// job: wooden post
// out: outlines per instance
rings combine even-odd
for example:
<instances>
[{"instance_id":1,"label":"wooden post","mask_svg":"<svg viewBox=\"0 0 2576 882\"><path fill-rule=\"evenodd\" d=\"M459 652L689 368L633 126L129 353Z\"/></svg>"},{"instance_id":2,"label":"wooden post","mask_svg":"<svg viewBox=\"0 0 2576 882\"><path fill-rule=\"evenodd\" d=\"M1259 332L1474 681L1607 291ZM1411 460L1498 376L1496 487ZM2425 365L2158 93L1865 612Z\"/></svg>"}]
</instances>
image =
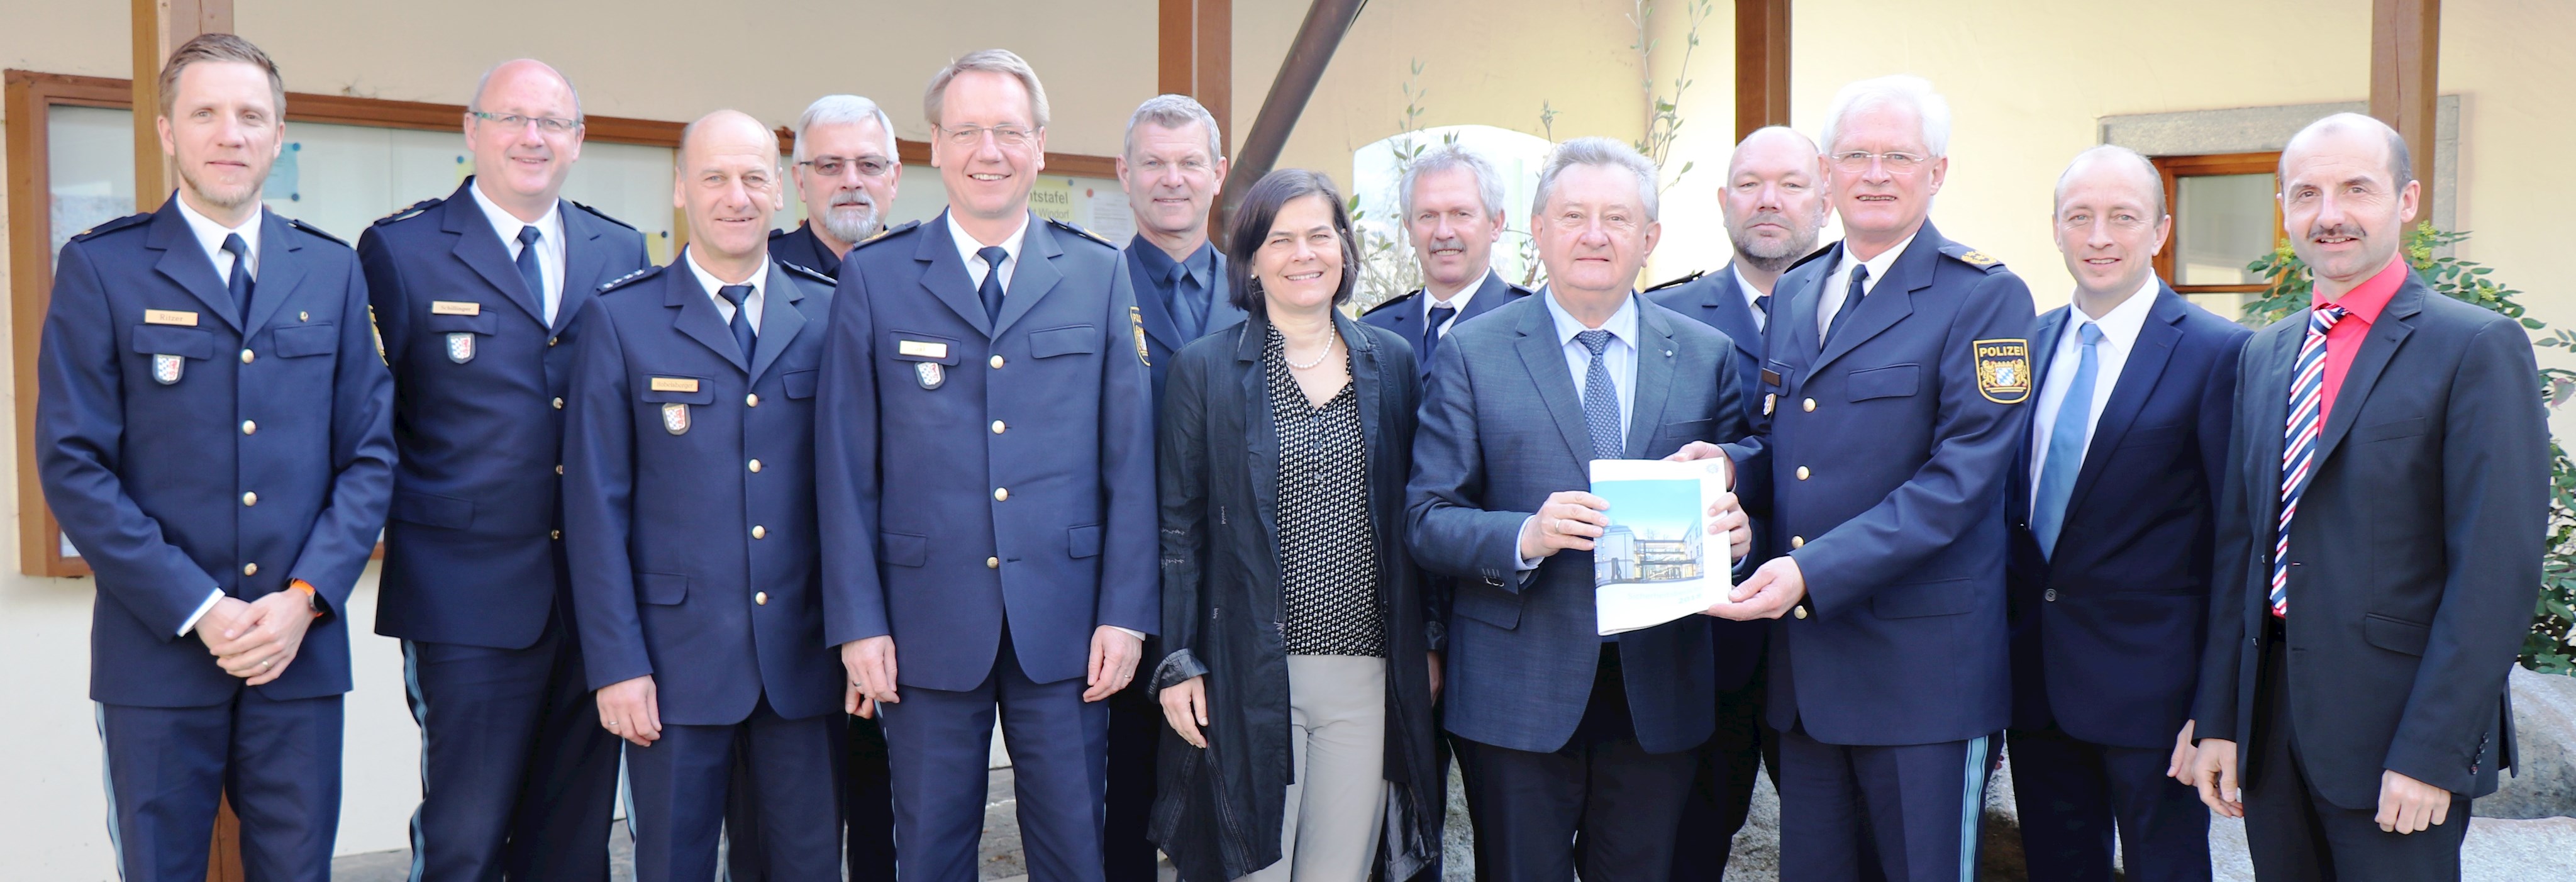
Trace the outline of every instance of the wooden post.
<instances>
[{"instance_id":1,"label":"wooden post","mask_svg":"<svg viewBox=\"0 0 2576 882\"><path fill-rule=\"evenodd\" d=\"M1219 142L1231 148L1231 113L1231 0L1160 0L1158 24L1158 89L1160 93L1189 95L1207 108L1217 122Z\"/></svg>"},{"instance_id":2,"label":"wooden post","mask_svg":"<svg viewBox=\"0 0 2576 882\"><path fill-rule=\"evenodd\" d=\"M1336 49L1363 6L1363 0L1313 0L1254 121L1231 167L1218 207L1219 217L1227 216L1249 186L1271 170Z\"/></svg>"},{"instance_id":3,"label":"wooden post","mask_svg":"<svg viewBox=\"0 0 2576 882\"><path fill-rule=\"evenodd\" d=\"M190 39L205 33L230 33L233 27L233 5L231 0L132 0L132 99L135 140L136 210L142 212L156 211L178 179L162 151L156 127L161 99L158 87L160 68L170 53Z\"/></svg>"},{"instance_id":4,"label":"wooden post","mask_svg":"<svg viewBox=\"0 0 2576 882\"><path fill-rule=\"evenodd\" d=\"M2435 130L2437 109L2440 0L2373 0L2369 105L2370 114L2395 128L2408 146L2417 179L2422 183L2422 199L2417 216L2419 221L2434 217Z\"/></svg>"},{"instance_id":5,"label":"wooden post","mask_svg":"<svg viewBox=\"0 0 2576 882\"><path fill-rule=\"evenodd\" d=\"M1735 86L1736 138L1738 142L1764 126L1790 124L1789 107L1790 59L1790 0L1736 0L1735 41Z\"/></svg>"}]
</instances>

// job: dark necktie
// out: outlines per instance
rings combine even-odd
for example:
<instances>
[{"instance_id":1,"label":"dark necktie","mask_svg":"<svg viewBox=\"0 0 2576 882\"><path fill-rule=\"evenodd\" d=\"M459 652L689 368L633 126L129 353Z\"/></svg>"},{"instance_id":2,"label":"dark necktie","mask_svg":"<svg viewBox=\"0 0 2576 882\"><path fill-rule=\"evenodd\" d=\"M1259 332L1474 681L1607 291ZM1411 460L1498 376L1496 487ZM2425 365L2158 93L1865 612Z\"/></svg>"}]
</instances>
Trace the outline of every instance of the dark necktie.
<instances>
[{"instance_id":1,"label":"dark necktie","mask_svg":"<svg viewBox=\"0 0 2576 882\"><path fill-rule=\"evenodd\" d=\"M2079 327L2079 363L2053 421L2050 438L2034 490L2035 503L2030 522L2033 535L2044 557L2053 558L2054 546L2060 536L2072 489L2086 449L2086 436L2091 425L2091 407L2098 376L2098 345L2104 333L2090 320Z\"/></svg>"},{"instance_id":2,"label":"dark necktie","mask_svg":"<svg viewBox=\"0 0 2576 882\"><path fill-rule=\"evenodd\" d=\"M1001 264L1008 258L1007 250L999 246L988 246L978 250L976 255L987 263L987 270L977 292L989 319L998 326L998 318L1003 306L1004 294L1003 282L999 277Z\"/></svg>"},{"instance_id":3,"label":"dark necktie","mask_svg":"<svg viewBox=\"0 0 2576 882\"><path fill-rule=\"evenodd\" d=\"M1198 283L1184 265L1176 264L1170 269L1167 308L1183 340L1195 340L1205 332L1205 299L1200 292Z\"/></svg>"},{"instance_id":4,"label":"dark necktie","mask_svg":"<svg viewBox=\"0 0 2576 882\"><path fill-rule=\"evenodd\" d=\"M1829 324L1824 340L1827 344L1859 307L1865 296L1864 286L1869 274L1866 264L1855 265L1851 274L1846 297L1841 306Z\"/></svg>"},{"instance_id":5,"label":"dark necktie","mask_svg":"<svg viewBox=\"0 0 2576 882\"><path fill-rule=\"evenodd\" d=\"M1766 318L1769 317L1769 308L1771 304L1771 295L1766 293L1757 295L1752 304L1756 312Z\"/></svg>"},{"instance_id":6,"label":"dark necktie","mask_svg":"<svg viewBox=\"0 0 2576 882\"><path fill-rule=\"evenodd\" d=\"M525 225L519 232L516 238L520 245L515 262L518 273L526 285L541 316L546 314L546 291L536 251L536 245L541 236L540 230L534 225Z\"/></svg>"},{"instance_id":7,"label":"dark necktie","mask_svg":"<svg viewBox=\"0 0 2576 882\"><path fill-rule=\"evenodd\" d=\"M237 310L241 327L245 334L250 330L250 304L252 293L252 278L247 266L247 246L245 241L238 233L228 235L221 248L234 256L227 281L227 288Z\"/></svg>"},{"instance_id":8,"label":"dark necktie","mask_svg":"<svg viewBox=\"0 0 2576 882\"><path fill-rule=\"evenodd\" d=\"M1427 368L1443 336L1441 332L1443 326L1457 315L1457 309L1445 303L1432 306L1428 311L1427 320L1422 336L1419 361L1421 365Z\"/></svg>"},{"instance_id":9,"label":"dark necktie","mask_svg":"<svg viewBox=\"0 0 2576 882\"><path fill-rule=\"evenodd\" d=\"M717 294L734 306L733 316L728 325L746 363L750 362L754 349L755 332L745 304L754 289L750 284L722 286Z\"/></svg>"},{"instance_id":10,"label":"dark necktie","mask_svg":"<svg viewBox=\"0 0 2576 882\"><path fill-rule=\"evenodd\" d=\"M1624 449L1620 428L1620 404L1615 386L1606 364L1605 353L1613 335L1607 330L1594 329L1578 332L1576 338L1591 354L1586 373L1583 403L1586 424L1595 459L1619 459Z\"/></svg>"}]
</instances>

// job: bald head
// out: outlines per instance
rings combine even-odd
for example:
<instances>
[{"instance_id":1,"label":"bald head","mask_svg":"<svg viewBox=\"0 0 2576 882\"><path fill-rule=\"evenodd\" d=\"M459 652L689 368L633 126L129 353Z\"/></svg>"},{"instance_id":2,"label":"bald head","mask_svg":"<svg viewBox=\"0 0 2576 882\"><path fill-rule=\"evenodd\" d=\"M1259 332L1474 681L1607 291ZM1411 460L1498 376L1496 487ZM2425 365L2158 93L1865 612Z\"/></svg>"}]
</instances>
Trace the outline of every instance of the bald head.
<instances>
[{"instance_id":1,"label":"bald head","mask_svg":"<svg viewBox=\"0 0 2576 882\"><path fill-rule=\"evenodd\" d=\"M712 112L685 126L680 139L679 151L684 165L694 168L706 153L692 150L723 152L734 150L758 151L761 156L774 157L779 154L779 145L775 132L747 114L727 109Z\"/></svg>"},{"instance_id":2,"label":"bald head","mask_svg":"<svg viewBox=\"0 0 2576 882\"><path fill-rule=\"evenodd\" d=\"M730 282L746 278L762 266L770 216L783 208L783 182L778 170L779 146L775 133L749 115L734 110L720 110L701 117L684 128L679 149L680 166L675 184L675 206L683 209L690 232L689 247L693 258L709 271Z\"/></svg>"},{"instance_id":3,"label":"bald head","mask_svg":"<svg viewBox=\"0 0 2576 882\"><path fill-rule=\"evenodd\" d=\"M2130 188L2138 205L2148 208L2150 218L2162 218L2167 212L2161 174L2149 159L2129 148L2116 145L2102 145L2080 152L2062 173L2056 184L2054 209L2063 209L2070 185L2079 179L2102 186L2121 186Z\"/></svg>"},{"instance_id":4,"label":"bald head","mask_svg":"<svg viewBox=\"0 0 2576 882\"><path fill-rule=\"evenodd\" d=\"M2411 152L2401 134L2379 119L2364 114L2345 112L2330 115L2313 122L2292 138L2282 151L2280 173L2285 181L2289 178L2293 160L2323 149L2349 153L2376 149L2384 157L2382 163L2390 176L2388 184L2392 190L2415 180L2411 162Z\"/></svg>"},{"instance_id":5,"label":"bald head","mask_svg":"<svg viewBox=\"0 0 2576 882\"><path fill-rule=\"evenodd\" d=\"M578 159L583 136L579 98L569 81L551 66L529 58L497 64L483 75L464 121L464 131L473 160L476 185L486 196L525 222L535 222L553 207L573 163Z\"/></svg>"},{"instance_id":6,"label":"bald head","mask_svg":"<svg viewBox=\"0 0 2576 882\"><path fill-rule=\"evenodd\" d=\"M1728 163L1727 178L1720 192L1721 210L1740 271L1757 285L1768 285L1768 278L1814 249L1828 211L1816 145L1805 136L1787 127L1774 126L1757 129L1738 144Z\"/></svg>"},{"instance_id":7,"label":"bald head","mask_svg":"<svg viewBox=\"0 0 2576 882\"><path fill-rule=\"evenodd\" d=\"M1731 179L1749 160L1759 160L1766 165L1790 158L1812 164L1819 153L1819 149L1811 139L1789 127L1774 125L1760 128L1749 134L1737 145L1730 159L1727 171Z\"/></svg>"},{"instance_id":8,"label":"bald head","mask_svg":"<svg viewBox=\"0 0 2576 882\"><path fill-rule=\"evenodd\" d=\"M553 115L579 120L581 113L577 91L565 76L545 62L523 58L502 62L487 70L478 82L473 103L470 109L501 112L493 109L493 99L496 93L513 94L522 89L558 92L562 102L561 112Z\"/></svg>"}]
</instances>

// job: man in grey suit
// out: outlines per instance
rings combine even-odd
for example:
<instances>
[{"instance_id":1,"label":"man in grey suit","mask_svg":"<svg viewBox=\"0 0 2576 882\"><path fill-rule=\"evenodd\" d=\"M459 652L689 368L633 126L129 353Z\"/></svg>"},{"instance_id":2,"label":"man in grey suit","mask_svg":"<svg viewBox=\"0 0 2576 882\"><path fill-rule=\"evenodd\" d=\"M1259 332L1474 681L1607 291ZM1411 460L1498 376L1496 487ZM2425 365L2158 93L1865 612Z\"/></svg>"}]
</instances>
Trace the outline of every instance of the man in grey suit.
<instances>
[{"instance_id":1,"label":"man in grey suit","mask_svg":"<svg viewBox=\"0 0 2576 882\"><path fill-rule=\"evenodd\" d=\"M1715 667L1708 620L1694 616L1609 638L1599 637L1593 599L1593 541L1609 523L1606 501L1586 492L1590 460L1662 457L1689 443L1749 435L1725 335L1634 294L1633 282L1659 235L1654 165L1626 145L1598 137L1560 145L1543 168L1536 191L1533 227L1551 282L1546 294L1514 301L1452 331L1440 348L1421 417L1408 496L1411 547L1424 569L1457 578L1448 624L1445 728L1454 736L1477 831L1477 869L1494 882L1572 879L1662 880L1669 874L1675 825L1692 777L1694 748L1712 732ZM1742 514L1730 501L1720 503L1709 524L1739 558L1750 546Z\"/></svg>"}]
</instances>

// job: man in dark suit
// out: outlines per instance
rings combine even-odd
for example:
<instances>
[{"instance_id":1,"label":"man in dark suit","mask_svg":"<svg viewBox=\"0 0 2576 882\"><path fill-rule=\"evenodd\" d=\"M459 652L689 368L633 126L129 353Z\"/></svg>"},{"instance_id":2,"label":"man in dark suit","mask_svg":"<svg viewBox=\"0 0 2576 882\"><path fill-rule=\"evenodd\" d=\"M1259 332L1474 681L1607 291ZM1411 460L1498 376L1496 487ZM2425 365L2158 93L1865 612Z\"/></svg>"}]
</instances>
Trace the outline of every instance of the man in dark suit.
<instances>
[{"instance_id":1,"label":"man in dark suit","mask_svg":"<svg viewBox=\"0 0 2576 882\"><path fill-rule=\"evenodd\" d=\"M1782 276L1762 379L1769 424L1759 453L1738 474L1748 508L1768 510L1771 555L1717 612L1736 618L1778 617L1770 636L1767 721L1780 733L1781 855L1784 878L1926 880L1971 877L1993 744L2009 715L2001 484L2022 430L2029 380L2025 338L2034 312L2025 285L1992 258L1943 238L1926 217L1946 171L1948 105L1920 78L1896 76L1853 83L1839 92L1826 115L1824 168L1847 238Z\"/></svg>"},{"instance_id":2,"label":"man in dark suit","mask_svg":"<svg viewBox=\"0 0 2576 882\"><path fill-rule=\"evenodd\" d=\"M2548 505L2548 435L2529 337L2514 319L2439 295L2410 271L2400 246L2421 198L2404 141L2383 123L2359 114L2334 114L2307 127L2282 151L2280 196L2286 234L2314 275L2314 306L2258 332L2245 348L2219 524L2209 641L2193 715L2199 740L2192 777L2208 805L2244 819L2255 872L2268 879L2457 879L2471 799L2494 791L2498 769L2515 763L2505 679L2529 625L2541 572Z\"/></svg>"},{"instance_id":3,"label":"man in dark suit","mask_svg":"<svg viewBox=\"0 0 2576 882\"><path fill-rule=\"evenodd\" d=\"M2184 777L2191 746L2188 713L2205 632L2214 505L2225 460L2237 355L2250 332L2183 299L2155 277L2151 261L2171 230L2160 176L2148 160L2124 148L2104 145L2078 155L2058 180L2053 217L2055 236L2075 285L2071 305L2041 315L2030 334L2035 388L2031 424L2006 480L2013 710L2008 739L2023 845L2034 879L2111 882L2115 831L2127 879L2169 882L2211 879L2208 816Z\"/></svg>"},{"instance_id":4,"label":"man in dark suit","mask_svg":"<svg viewBox=\"0 0 2576 882\"><path fill-rule=\"evenodd\" d=\"M1458 324L1529 295L1530 290L1506 282L1491 267L1491 251L1505 228L1502 179L1488 159L1453 142L1435 147L1412 160L1398 183L1400 210L1406 232L1424 277L1424 288L1373 305L1360 320L1393 331L1412 343L1423 380L1428 383L1439 344Z\"/></svg>"},{"instance_id":5,"label":"man in dark suit","mask_svg":"<svg viewBox=\"0 0 2576 882\"><path fill-rule=\"evenodd\" d=\"M889 118L874 101L857 95L833 94L817 99L803 111L795 128L792 153L797 194L809 216L793 230L771 231L767 250L774 259L837 277L843 258L853 245L883 232L900 185L901 164Z\"/></svg>"},{"instance_id":6,"label":"man in dark suit","mask_svg":"<svg viewBox=\"0 0 2576 882\"><path fill-rule=\"evenodd\" d=\"M1813 251L1830 208L1819 177L1814 143L1790 128L1774 126L1757 130L1736 146L1718 195L1734 258L1716 273L1695 274L1646 292L1658 303L1725 333L1733 344L1733 373L1743 397L1748 424L1762 417L1759 374L1774 284L1792 263ZM1715 733L1699 750L1698 770L1675 839L1675 879L1722 879L1735 834L1748 818L1757 772L1767 756L1775 785L1778 773L1778 737L1761 724L1767 675L1761 662L1768 628L1763 622L1712 621L1721 667L1745 667L1750 674L1741 681L1718 683ZM1757 517L1750 523L1755 544L1762 542L1766 525ZM1729 654L1742 654L1740 665Z\"/></svg>"},{"instance_id":7,"label":"man in dark suit","mask_svg":"<svg viewBox=\"0 0 2576 882\"><path fill-rule=\"evenodd\" d=\"M1584 137L1560 146L1541 172L1536 195L1539 248L1551 276L1547 294L1510 303L1457 330L1441 349L1415 444L1415 469L1407 492L1411 549L1425 568L1457 579L1447 630L1445 729L1453 735L1477 831L1477 870L1493 880L1662 879L1670 872L1674 828L1691 779L1695 748L1710 735L1716 681L1745 677L1745 670L1715 671L1708 620L1696 615L1611 637L1600 636L1594 600L1593 540L1607 527L1606 502L1588 492L1591 460L1660 457L1693 442L1746 435L1723 335L1634 295L1632 282L1658 238L1654 166L1612 139ZM1715 520L1738 555L1750 545L1738 511Z\"/></svg>"},{"instance_id":8,"label":"man in dark suit","mask_svg":"<svg viewBox=\"0 0 2576 882\"><path fill-rule=\"evenodd\" d=\"M924 102L950 207L935 221L899 229L852 250L840 279L821 385L818 467L824 541L826 640L838 646L863 712L882 714L893 770L899 867L905 880L973 880L985 803L989 743L998 706L1015 772L1021 830L1033 879L1101 880L1107 698L1127 685L1160 610L1145 332L1116 249L1071 227L1038 219L1026 205L1045 153L1046 95L1027 63L1005 50L981 50L957 59L934 76Z\"/></svg>"},{"instance_id":9,"label":"man in dark suit","mask_svg":"<svg viewBox=\"0 0 2576 882\"><path fill-rule=\"evenodd\" d=\"M559 531L560 403L571 377L573 324L601 284L649 265L644 240L634 229L558 195L582 146L581 110L570 82L543 63L522 58L487 72L462 126L476 173L447 198L428 200L377 222L358 241L371 303L397 386L393 419L398 459L376 631L403 640L407 696L422 733L422 800L411 827L411 845L423 879L545 878L604 881L619 758L617 741L594 724Z\"/></svg>"},{"instance_id":10,"label":"man in dark suit","mask_svg":"<svg viewBox=\"0 0 2576 882\"><path fill-rule=\"evenodd\" d=\"M846 690L825 644L811 442L823 335L833 297L827 279L768 258L765 229L784 198L775 135L746 114L720 110L691 124L683 133L675 195L689 224L690 243L673 265L611 282L583 318L568 409L566 518L586 665L601 728L625 739L639 880L711 879L737 752L747 755L766 869L784 880L840 877L836 751Z\"/></svg>"},{"instance_id":11,"label":"man in dark suit","mask_svg":"<svg viewBox=\"0 0 2576 882\"><path fill-rule=\"evenodd\" d=\"M262 209L261 187L282 145L284 90L274 64L255 46L231 34L204 34L181 45L161 69L158 133L182 183L157 211L117 219L74 237L61 250L43 331L34 445L45 499L96 578L89 694L97 704L116 864L124 880L203 881L219 800L228 793L240 820L241 860L251 879L327 880L340 809L344 695L351 687L346 608L382 523L393 477L392 383L374 348L360 264L343 242Z\"/></svg>"}]
</instances>

